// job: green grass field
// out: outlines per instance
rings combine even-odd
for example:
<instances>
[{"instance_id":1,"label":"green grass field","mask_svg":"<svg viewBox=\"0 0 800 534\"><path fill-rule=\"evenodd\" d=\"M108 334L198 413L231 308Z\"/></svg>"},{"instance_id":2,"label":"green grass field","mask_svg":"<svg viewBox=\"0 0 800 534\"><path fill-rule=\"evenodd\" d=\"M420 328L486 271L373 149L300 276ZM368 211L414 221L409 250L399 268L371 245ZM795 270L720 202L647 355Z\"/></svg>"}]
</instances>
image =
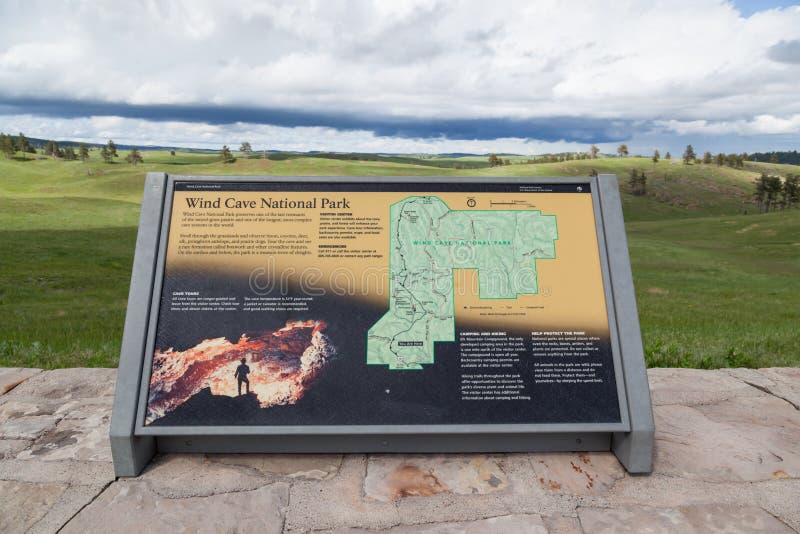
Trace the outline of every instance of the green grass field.
<instances>
[{"instance_id":1,"label":"green grass field","mask_svg":"<svg viewBox=\"0 0 800 534\"><path fill-rule=\"evenodd\" d=\"M653 163L647 158L609 158L529 165L517 157L512 165L493 168L459 169L393 162L299 157L277 161L253 157L222 165L213 153L144 151L145 163L134 167L125 163L103 164L94 150L90 162L0 159L0 366L54 367L117 365L144 173L150 171L186 174L497 176L586 176L592 171L618 174L623 185L623 202L648 365L706 367L800 365L800 210L757 215L752 204L753 179L761 172L800 172L800 167L748 163L743 171L712 165L683 165L678 161ZM648 175L648 194L643 197L626 194L626 176L634 166Z\"/></svg>"}]
</instances>

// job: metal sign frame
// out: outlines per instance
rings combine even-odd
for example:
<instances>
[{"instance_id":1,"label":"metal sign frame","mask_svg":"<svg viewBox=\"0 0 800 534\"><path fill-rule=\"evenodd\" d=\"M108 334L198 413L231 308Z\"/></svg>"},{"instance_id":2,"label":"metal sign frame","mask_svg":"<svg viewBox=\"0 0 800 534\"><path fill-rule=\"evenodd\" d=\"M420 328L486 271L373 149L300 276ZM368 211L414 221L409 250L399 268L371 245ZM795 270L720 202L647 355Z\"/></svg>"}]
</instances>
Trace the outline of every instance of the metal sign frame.
<instances>
[{"instance_id":1,"label":"metal sign frame","mask_svg":"<svg viewBox=\"0 0 800 534\"><path fill-rule=\"evenodd\" d=\"M156 452L215 453L248 452L470 452L579 451L613 450L629 472L646 473L651 472L654 425L617 179L615 175L583 178L471 178L459 177L427 178L441 183L510 184L569 183L590 185L592 194L620 412L620 423L483 424L435 425L263 426L212 426L148 427L143 424L166 253L173 187L176 182L248 182L375 183L375 177L190 176L148 172L145 183L120 360L110 434L116 476L137 476ZM387 183L420 183L420 177L387 177L380 180Z\"/></svg>"}]
</instances>

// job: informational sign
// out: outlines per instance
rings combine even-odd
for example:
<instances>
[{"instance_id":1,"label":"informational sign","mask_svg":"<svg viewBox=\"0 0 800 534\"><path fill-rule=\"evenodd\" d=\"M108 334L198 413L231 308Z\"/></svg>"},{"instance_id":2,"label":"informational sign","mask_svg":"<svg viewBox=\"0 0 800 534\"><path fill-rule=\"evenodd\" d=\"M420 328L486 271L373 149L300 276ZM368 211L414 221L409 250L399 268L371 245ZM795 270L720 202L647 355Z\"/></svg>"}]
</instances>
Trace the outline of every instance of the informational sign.
<instances>
[{"instance_id":1,"label":"informational sign","mask_svg":"<svg viewBox=\"0 0 800 534\"><path fill-rule=\"evenodd\" d=\"M140 371L132 434L151 437L161 449L177 446L170 436L218 437L226 435L337 435L346 440L349 428L355 435L409 435L503 431L515 434L597 432L608 437L632 431L606 234L596 179L454 181L409 179L282 179L203 177L164 177L146 325L139 358ZM383 439L385 450L408 450ZM180 445L194 451L189 439Z\"/></svg>"}]
</instances>

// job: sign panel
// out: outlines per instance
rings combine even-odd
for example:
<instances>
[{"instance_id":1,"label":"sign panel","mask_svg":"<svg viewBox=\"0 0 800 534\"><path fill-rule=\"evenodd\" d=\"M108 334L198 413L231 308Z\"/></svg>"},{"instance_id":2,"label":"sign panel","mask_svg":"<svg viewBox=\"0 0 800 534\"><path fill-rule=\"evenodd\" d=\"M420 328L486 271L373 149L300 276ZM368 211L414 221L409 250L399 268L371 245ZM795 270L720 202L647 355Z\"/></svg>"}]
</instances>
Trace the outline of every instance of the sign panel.
<instances>
[{"instance_id":1,"label":"sign panel","mask_svg":"<svg viewBox=\"0 0 800 534\"><path fill-rule=\"evenodd\" d=\"M599 424L626 426L612 343L595 203L590 183L489 184L234 182L175 181L167 199L164 263L142 416L142 427L268 425Z\"/></svg>"},{"instance_id":2,"label":"sign panel","mask_svg":"<svg viewBox=\"0 0 800 534\"><path fill-rule=\"evenodd\" d=\"M278 177L169 176L151 172L146 179L110 433L115 470L119 476L137 475L157 452L449 452L569 450L612 450L630 472L649 472L652 466L653 420L616 177L560 178Z\"/></svg>"}]
</instances>

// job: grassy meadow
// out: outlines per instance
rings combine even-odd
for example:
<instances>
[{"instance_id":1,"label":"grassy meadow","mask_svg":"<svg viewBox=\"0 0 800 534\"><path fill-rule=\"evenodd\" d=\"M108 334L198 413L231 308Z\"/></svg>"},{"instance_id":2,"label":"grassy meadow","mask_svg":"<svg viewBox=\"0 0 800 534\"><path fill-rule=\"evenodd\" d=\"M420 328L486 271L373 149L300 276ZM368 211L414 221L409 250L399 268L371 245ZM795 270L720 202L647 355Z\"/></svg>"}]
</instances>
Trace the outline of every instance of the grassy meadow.
<instances>
[{"instance_id":1,"label":"grassy meadow","mask_svg":"<svg viewBox=\"0 0 800 534\"><path fill-rule=\"evenodd\" d=\"M151 171L185 174L496 176L587 176L592 170L619 175L622 184L624 209L643 335L649 366L741 367L800 366L800 209L760 215L752 203L753 181L760 172L800 173L800 167L747 163L743 171L714 165L684 165L678 160L653 162L646 158L610 158L527 165L524 157L505 167L459 169L433 164L451 164L461 158L420 159L421 164L303 157L274 160L254 157L223 165L215 153L144 151L144 163L134 166L124 163L124 150L116 164L101 163L96 149L88 163L47 159L0 159L0 366L64 367L117 365L144 174ZM626 177L633 167L648 175L647 196L628 195Z\"/></svg>"}]
</instances>

